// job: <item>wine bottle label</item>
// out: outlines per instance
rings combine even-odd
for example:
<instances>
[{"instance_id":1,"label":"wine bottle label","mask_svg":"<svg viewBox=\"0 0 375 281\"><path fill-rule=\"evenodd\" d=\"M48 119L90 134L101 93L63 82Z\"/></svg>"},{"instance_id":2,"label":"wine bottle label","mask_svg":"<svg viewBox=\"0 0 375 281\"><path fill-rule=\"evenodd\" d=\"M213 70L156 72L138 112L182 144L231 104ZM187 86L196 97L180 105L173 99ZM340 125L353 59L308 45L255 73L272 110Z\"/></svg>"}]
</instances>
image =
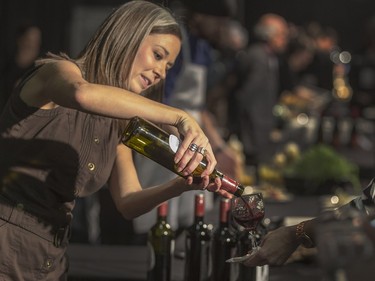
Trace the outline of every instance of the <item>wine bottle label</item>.
<instances>
[{"instance_id":1,"label":"wine bottle label","mask_svg":"<svg viewBox=\"0 0 375 281\"><path fill-rule=\"evenodd\" d=\"M177 152L180 142L180 141L177 136L171 134L169 137L169 145L172 151L175 153Z\"/></svg>"}]
</instances>

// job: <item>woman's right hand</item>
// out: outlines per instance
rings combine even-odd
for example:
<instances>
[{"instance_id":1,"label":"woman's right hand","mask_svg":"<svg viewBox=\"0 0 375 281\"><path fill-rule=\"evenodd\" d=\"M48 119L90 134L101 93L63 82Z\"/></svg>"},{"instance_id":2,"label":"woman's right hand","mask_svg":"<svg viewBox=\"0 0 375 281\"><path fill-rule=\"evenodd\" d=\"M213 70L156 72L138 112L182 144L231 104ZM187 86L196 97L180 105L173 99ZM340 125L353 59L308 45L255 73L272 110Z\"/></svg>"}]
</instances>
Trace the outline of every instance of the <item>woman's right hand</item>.
<instances>
[{"instance_id":1,"label":"woman's right hand","mask_svg":"<svg viewBox=\"0 0 375 281\"><path fill-rule=\"evenodd\" d=\"M200 162L203 158L204 155L207 160L207 167L202 174L203 181L206 183L206 188L208 185L208 179L204 179L212 173L217 163L216 159L213 153L212 148L209 142L207 137L196 121L192 117L188 116L183 117L177 122L176 126L179 132L182 137L182 141L177 151L174 159L177 166L178 172L182 172L183 176L189 176L196 168Z\"/></svg>"}]
</instances>

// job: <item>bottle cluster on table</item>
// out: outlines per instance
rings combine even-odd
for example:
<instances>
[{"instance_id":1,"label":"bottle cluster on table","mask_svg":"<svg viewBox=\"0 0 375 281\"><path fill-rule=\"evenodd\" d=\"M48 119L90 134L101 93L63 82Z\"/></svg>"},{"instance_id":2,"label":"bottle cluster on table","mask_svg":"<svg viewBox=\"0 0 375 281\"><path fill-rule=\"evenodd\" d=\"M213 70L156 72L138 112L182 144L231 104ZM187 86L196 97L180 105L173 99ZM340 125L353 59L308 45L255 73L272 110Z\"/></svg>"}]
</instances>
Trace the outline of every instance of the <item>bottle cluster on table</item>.
<instances>
[{"instance_id":1,"label":"bottle cluster on table","mask_svg":"<svg viewBox=\"0 0 375 281\"><path fill-rule=\"evenodd\" d=\"M268 281L268 266L258 267L253 268L244 266L240 263L228 263L227 260L234 257L245 255L252 247L251 243L252 239L244 229L234 227L231 218L231 203L230 199L224 198L220 198L220 204L218 216L218 224L213 226L205 221L205 201L204 192L195 195L194 203L194 221L192 225L185 229L184 261L183 274L183 281ZM162 211L165 205L158 207L158 215L156 224L151 228L149 238L149 245L151 248L152 257L150 260L150 270L148 273L148 281L160 280L161 281L170 281L171 279L174 242L175 237L173 232L167 222L166 211ZM257 233L257 239L260 241L262 237L267 232L261 224Z\"/></svg>"}]
</instances>

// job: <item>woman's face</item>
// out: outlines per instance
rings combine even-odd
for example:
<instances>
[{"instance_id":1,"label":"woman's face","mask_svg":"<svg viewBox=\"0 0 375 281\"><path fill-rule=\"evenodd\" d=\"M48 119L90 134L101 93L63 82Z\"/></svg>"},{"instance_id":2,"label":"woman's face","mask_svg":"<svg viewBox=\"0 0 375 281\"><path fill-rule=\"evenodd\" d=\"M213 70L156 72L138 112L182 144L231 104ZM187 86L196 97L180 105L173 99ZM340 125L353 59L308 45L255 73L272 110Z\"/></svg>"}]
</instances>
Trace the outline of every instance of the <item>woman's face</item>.
<instances>
[{"instance_id":1,"label":"woman's face","mask_svg":"<svg viewBox=\"0 0 375 281\"><path fill-rule=\"evenodd\" d=\"M136 55L129 79L129 90L139 94L148 88L158 83L163 79L165 79L167 70L171 68L181 48L181 43L179 38L174 35L168 34L152 34L147 37L141 45Z\"/></svg>"}]
</instances>

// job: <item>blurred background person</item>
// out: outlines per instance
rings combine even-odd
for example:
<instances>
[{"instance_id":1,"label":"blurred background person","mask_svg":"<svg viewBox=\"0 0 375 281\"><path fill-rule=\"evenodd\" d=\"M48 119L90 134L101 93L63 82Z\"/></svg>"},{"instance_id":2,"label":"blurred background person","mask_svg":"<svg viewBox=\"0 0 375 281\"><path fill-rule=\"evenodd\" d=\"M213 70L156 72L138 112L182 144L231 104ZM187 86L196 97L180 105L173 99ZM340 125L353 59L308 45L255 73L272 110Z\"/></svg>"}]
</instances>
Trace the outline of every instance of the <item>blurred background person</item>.
<instances>
[{"instance_id":1,"label":"blurred background person","mask_svg":"<svg viewBox=\"0 0 375 281\"><path fill-rule=\"evenodd\" d=\"M297 87L303 85L307 85L309 81L306 81L305 72L310 66L312 64L315 54L315 48L313 40L306 32L305 28L289 23L290 37L287 49L281 57L280 68L280 88L281 92L286 91L292 92L296 90Z\"/></svg>"},{"instance_id":2,"label":"blurred background person","mask_svg":"<svg viewBox=\"0 0 375 281\"><path fill-rule=\"evenodd\" d=\"M228 21L228 23L221 28L216 45L212 53L213 60L208 70L207 89L207 110L213 115L217 125L216 125L223 138L228 141L230 138L230 121L228 117L233 106L233 91L239 82L237 68L239 63L238 60L241 54L247 46L248 42L248 31L238 20L232 19Z\"/></svg>"},{"instance_id":3,"label":"blurred background person","mask_svg":"<svg viewBox=\"0 0 375 281\"><path fill-rule=\"evenodd\" d=\"M306 70L306 75L308 75L310 84L323 89L331 91L333 86L333 81L334 63L331 58L332 52L338 49L339 37L337 31L332 27L327 26L323 26L317 22L312 22L307 25L306 29L308 35L312 38L315 49L313 60L310 66Z\"/></svg>"},{"instance_id":4,"label":"blurred background person","mask_svg":"<svg viewBox=\"0 0 375 281\"><path fill-rule=\"evenodd\" d=\"M255 26L254 31L257 41L251 43L244 54L241 58L241 82L235 94L235 101L236 115L231 122L237 126L233 129L238 136L243 145L247 165L258 166L259 163L268 161L273 153L271 135L276 126L275 119L273 115L273 108L277 103L280 92L279 55L283 53L287 47L289 39L289 33L287 21L282 17L276 14L263 14Z\"/></svg>"},{"instance_id":5,"label":"blurred background person","mask_svg":"<svg viewBox=\"0 0 375 281\"><path fill-rule=\"evenodd\" d=\"M17 28L16 41L16 45L13 53L8 56L3 69L1 77L2 88L0 92L0 111L1 111L14 87L15 87L20 80L21 76L34 65L35 59L39 57L41 51L42 37L42 33L39 27L32 23L24 23Z\"/></svg>"}]
</instances>

